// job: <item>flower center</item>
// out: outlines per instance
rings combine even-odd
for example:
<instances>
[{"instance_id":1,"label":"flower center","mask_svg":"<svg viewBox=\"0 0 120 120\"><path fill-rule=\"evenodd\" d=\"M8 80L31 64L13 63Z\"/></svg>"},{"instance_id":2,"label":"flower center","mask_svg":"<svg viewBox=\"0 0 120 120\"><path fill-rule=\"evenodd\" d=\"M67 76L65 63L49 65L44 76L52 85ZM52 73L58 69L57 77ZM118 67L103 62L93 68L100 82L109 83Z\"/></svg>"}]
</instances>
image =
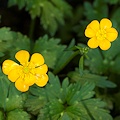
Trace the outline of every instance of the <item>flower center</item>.
<instances>
[{"instance_id":1,"label":"flower center","mask_svg":"<svg viewBox=\"0 0 120 120\"><path fill-rule=\"evenodd\" d=\"M96 34L96 36L98 40L102 40L106 39L106 31L104 29L100 29Z\"/></svg>"},{"instance_id":2,"label":"flower center","mask_svg":"<svg viewBox=\"0 0 120 120\"><path fill-rule=\"evenodd\" d=\"M28 67L23 67L23 72L26 74L30 72L30 68Z\"/></svg>"}]
</instances>

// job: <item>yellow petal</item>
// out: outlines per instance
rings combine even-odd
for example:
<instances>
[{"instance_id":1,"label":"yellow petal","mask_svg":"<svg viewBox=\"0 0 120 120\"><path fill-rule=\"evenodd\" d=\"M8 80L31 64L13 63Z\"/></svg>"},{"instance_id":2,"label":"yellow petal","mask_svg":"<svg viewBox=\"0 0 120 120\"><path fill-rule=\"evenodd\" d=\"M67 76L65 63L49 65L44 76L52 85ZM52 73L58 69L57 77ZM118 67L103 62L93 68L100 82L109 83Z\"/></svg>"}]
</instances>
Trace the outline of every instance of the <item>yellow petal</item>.
<instances>
[{"instance_id":1,"label":"yellow petal","mask_svg":"<svg viewBox=\"0 0 120 120\"><path fill-rule=\"evenodd\" d=\"M97 48L98 46L98 42L96 38L94 37L90 39L89 39L88 43L87 43L90 48Z\"/></svg>"},{"instance_id":2,"label":"yellow petal","mask_svg":"<svg viewBox=\"0 0 120 120\"><path fill-rule=\"evenodd\" d=\"M48 68L46 64L43 65L42 65L39 67L35 68L35 73L38 74L46 74L48 70Z\"/></svg>"},{"instance_id":3,"label":"yellow petal","mask_svg":"<svg viewBox=\"0 0 120 120\"><path fill-rule=\"evenodd\" d=\"M34 64L35 67L37 67L44 64L44 59L42 55L38 53L34 53L31 57L30 63Z\"/></svg>"},{"instance_id":4,"label":"yellow petal","mask_svg":"<svg viewBox=\"0 0 120 120\"><path fill-rule=\"evenodd\" d=\"M11 82L15 82L20 76L21 71L18 69L12 69L8 74L8 78Z\"/></svg>"},{"instance_id":5,"label":"yellow petal","mask_svg":"<svg viewBox=\"0 0 120 120\"><path fill-rule=\"evenodd\" d=\"M20 63L20 64L24 65L28 63L30 55L28 51L24 50L22 50L18 51L15 55L15 57Z\"/></svg>"},{"instance_id":6,"label":"yellow petal","mask_svg":"<svg viewBox=\"0 0 120 120\"><path fill-rule=\"evenodd\" d=\"M96 33L97 29L98 31L100 27L99 26L99 22L97 20L93 20L87 27L88 28L90 28L93 29Z\"/></svg>"},{"instance_id":7,"label":"yellow petal","mask_svg":"<svg viewBox=\"0 0 120 120\"><path fill-rule=\"evenodd\" d=\"M112 27L112 23L109 19L105 18L103 18L100 22L100 28L105 29L111 28Z\"/></svg>"},{"instance_id":8,"label":"yellow petal","mask_svg":"<svg viewBox=\"0 0 120 120\"><path fill-rule=\"evenodd\" d=\"M93 20L87 27L85 31L85 36L90 38L95 36L96 33L99 29L99 22L97 20Z\"/></svg>"},{"instance_id":9,"label":"yellow petal","mask_svg":"<svg viewBox=\"0 0 120 120\"><path fill-rule=\"evenodd\" d=\"M99 45L99 47L103 50L107 50L111 47L111 43L107 40L102 40Z\"/></svg>"},{"instance_id":10,"label":"yellow petal","mask_svg":"<svg viewBox=\"0 0 120 120\"><path fill-rule=\"evenodd\" d=\"M8 75L8 74L10 71L20 65L18 65L18 64L11 60L5 60L2 65L2 70L4 74Z\"/></svg>"},{"instance_id":11,"label":"yellow petal","mask_svg":"<svg viewBox=\"0 0 120 120\"><path fill-rule=\"evenodd\" d=\"M36 76L30 73L29 74L25 74L23 79L25 84L29 86L31 86L35 83L36 79Z\"/></svg>"},{"instance_id":12,"label":"yellow petal","mask_svg":"<svg viewBox=\"0 0 120 120\"><path fill-rule=\"evenodd\" d=\"M35 83L37 83L35 84L41 87L45 86L47 84L48 80L48 75L46 74L42 74L44 75L36 76L36 78L37 78Z\"/></svg>"},{"instance_id":13,"label":"yellow petal","mask_svg":"<svg viewBox=\"0 0 120 120\"><path fill-rule=\"evenodd\" d=\"M29 90L29 86L23 83L25 82L21 79L19 79L15 82L15 86L19 91L24 92L28 91Z\"/></svg>"},{"instance_id":14,"label":"yellow petal","mask_svg":"<svg viewBox=\"0 0 120 120\"><path fill-rule=\"evenodd\" d=\"M96 34L96 33L93 29L89 28L88 27L85 31L85 36L90 38L95 36Z\"/></svg>"},{"instance_id":15,"label":"yellow petal","mask_svg":"<svg viewBox=\"0 0 120 120\"><path fill-rule=\"evenodd\" d=\"M111 42L115 40L118 36L118 33L116 29L114 28L110 28L106 30L107 34L106 32L106 38Z\"/></svg>"}]
</instances>

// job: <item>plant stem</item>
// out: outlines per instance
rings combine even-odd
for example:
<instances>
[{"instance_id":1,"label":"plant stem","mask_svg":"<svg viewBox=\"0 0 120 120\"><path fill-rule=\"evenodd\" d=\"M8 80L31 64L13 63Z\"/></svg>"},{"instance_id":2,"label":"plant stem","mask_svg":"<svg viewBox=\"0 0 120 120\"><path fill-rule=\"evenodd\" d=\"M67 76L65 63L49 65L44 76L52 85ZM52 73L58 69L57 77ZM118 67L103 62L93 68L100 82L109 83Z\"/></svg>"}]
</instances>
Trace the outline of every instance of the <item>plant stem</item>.
<instances>
[{"instance_id":1,"label":"plant stem","mask_svg":"<svg viewBox=\"0 0 120 120\"><path fill-rule=\"evenodd\" d=\"M83 71L84 65L83 66L84 62L83 64L84 60L84 56L82 55L79 61L79 70L81 77L83 75Z\"/></svg>"},{"instance_id":2,"label":"plant stem","mask_svg":"<svg viewBox=\"0 0 120 120\"><path fill-rule=\"evenodd\" d=\"M30 39L30 48L31 50L34 42L33 41L34 32L36 19L31 19L30 27L29 31L29 35L28 35Z\"/></svg>"},{"instance_id":3,"label":"plant stem","mask_svg":"<svg viewBox=\"0 0 120 120\"><path fill-rule=\"evenodd\" d=\"M32 41L34 32L35 26L35 19L31 19L30 27L29 32L29 37Z\"/></svg>"}]
</instances>

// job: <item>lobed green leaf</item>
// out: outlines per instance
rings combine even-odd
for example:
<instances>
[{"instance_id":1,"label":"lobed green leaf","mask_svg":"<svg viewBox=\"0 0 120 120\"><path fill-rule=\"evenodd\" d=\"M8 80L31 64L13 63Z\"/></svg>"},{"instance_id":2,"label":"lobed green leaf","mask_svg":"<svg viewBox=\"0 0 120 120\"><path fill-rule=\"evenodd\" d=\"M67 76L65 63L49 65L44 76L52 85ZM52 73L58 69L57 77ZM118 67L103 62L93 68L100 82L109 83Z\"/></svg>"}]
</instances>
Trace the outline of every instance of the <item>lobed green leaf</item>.
<instances>
[{"instance_id":1,"label":"lobed green leaf","mask_svg":"<svg viewBox=\"0 0 120 120\"><path fill-rule=\"evenodd\" d=\"M80 75L78 71L71 71L73 72L69 72L68 76L70 77L72 81L76 81L76 82L80 81L82 83L88 82L93 83L97 86L103 88L108 88L106 87L111 88L117 87L116 86L116 84L112 82L107 80L107 77L93 74L88 73L84 73L83 76Z\"/></svg>"},{"instance_id":2,"label":"lobed green leaf","mask_svg":"<svg viewBox=\"0 0 120 120\"><path fill-rule=\"evenodd\" d=\"M49 72L49 82L43 90L46 94L46 100L45 104L41 107L39 108L39 112L37 120L45 119L46 120L54 119L55 120L62 120L66 119L71 120L90 120L93 118L96 120L104 120L108 118L108 120L111 120L112 118L109 114L107 110L106 110L103 108L107 105L99 99L92 98L94 94L94 90L93 92L94 87L95 87L93 83L87 82L82 83L80 82L70 84L68 80L68 78L65 78L62 83L61 85L58 77ZM41 95L37 91L36 101L42 101L39 99ZM28 104L30 103L30 106L34 105L35 102L31 102L33 101L36 99L32 99L31 100ZM38 91L41 90L37 87L34 87L34 90ZM32 107L31 107L30 112L34 110L36 110ZM94 112L95 114L95 115L93 114ZM30 100L26 100L29 101L30 101ZM32 96L30 97L32 98ZM27 98L29 99L31 98Z\"/></svg>"},{"instance_id":3,"label":"lobed green leaf","mask_svg":"<svg viewBox=\"0 0 120 120\"><path fill-rule=\"evenodd\" d=\"M10 111L7 115L7 116L6 120L30 120L30 115L26 112L20 109L16 109L12 111Z\"/></svg>"},{"instance_id":4,"label":"lobed green leaf","mask_svg":"<svg viewBox=\"0 0 120 120\"><path fill-rule=\"evenodd\" d=\"M62 0L61 1L55 0L50 1L48 0L28 0L30 1L26 0L9 0L8 2L8 6L18 5L19 9L22 9L24 6L27 12L28 11L30 14L32 19L35 19L36 17L40 17L41 23L42 24L44 29L50 31L48 32L52 35L54 35L57 30L58 26L58 24L59 24L63 25L64 23L64 18L67 16L71 16L72 14L71 10L71 6L66 2ZM53 24L54 22L54 26Z\"/></svg>"},{"instance_id":5,"label":"lobed green leaf","mask_svg":"<svg viewBox=\"0 0 120 120\"><path fill-rule=\"evenodd\" d=\"M44 57L45 58L45 62L48 66L50 68L54 69L54 73L55 73L59 72L62 68L63 69L66 64L70 61L72 56L73 56L74 52L68 49L70 48L74 45L74 41L72 41L68 47L67 49L65 45L61 45L60 43L60 39L52 38L49 39L47 35L44 36L38 39L35 43L33 50L33 52L37 52L41 53Z\"/></svg>"}]
</instances>

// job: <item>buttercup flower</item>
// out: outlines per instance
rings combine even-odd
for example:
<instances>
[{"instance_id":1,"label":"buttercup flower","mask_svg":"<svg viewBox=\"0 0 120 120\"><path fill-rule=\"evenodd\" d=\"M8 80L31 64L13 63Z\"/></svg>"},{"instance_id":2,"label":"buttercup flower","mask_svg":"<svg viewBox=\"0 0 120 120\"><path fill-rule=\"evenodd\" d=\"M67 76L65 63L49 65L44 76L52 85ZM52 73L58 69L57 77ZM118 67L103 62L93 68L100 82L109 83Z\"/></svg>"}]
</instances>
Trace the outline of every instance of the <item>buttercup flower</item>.
<instances>
[{"instance_id":1,"label":"buttercup flower","mask_svg":"<svg viewBox=\"0 0 120 120\"><path fill-rule=\"evenodd\" d=\"M112 27L112 23L109 19L105 18L103 18L100 22L100 24L97 20L93 20L87 27L85 31L85 36L89 38L90 38L88 42L89 43L87 43L90 48L97 48L98 46L103 50L108 50L110 48L111 44L111 42L112 42L117 38L118 34L117 30L116 29Z\"/></svg>"},{"instance_id":2,"label":"buttercup flower","mask_svg":"<svg viewBox=\"0 0 120 120\"><path fill-rule=\"evenodd\" d=\"M19 62L20 64L17 63L11 60L6 60L4 61L2 66L2 70L4 74L8 75L8 79L12 82L15 82L15 86L19 91L23 92L28 91L30 85L31 87L34 83L35 84L39 86L42 87L46 85L48 81L48 75L46 74L48 70L48 68L46 64L44 64L44 59L42 55L38 53L34 53L31 57L30 62L29 59L30 55L28 51L22 50L18 51L15 55L15 57Z\"/></svg>"}]
</instances>

